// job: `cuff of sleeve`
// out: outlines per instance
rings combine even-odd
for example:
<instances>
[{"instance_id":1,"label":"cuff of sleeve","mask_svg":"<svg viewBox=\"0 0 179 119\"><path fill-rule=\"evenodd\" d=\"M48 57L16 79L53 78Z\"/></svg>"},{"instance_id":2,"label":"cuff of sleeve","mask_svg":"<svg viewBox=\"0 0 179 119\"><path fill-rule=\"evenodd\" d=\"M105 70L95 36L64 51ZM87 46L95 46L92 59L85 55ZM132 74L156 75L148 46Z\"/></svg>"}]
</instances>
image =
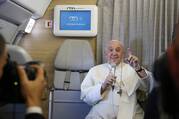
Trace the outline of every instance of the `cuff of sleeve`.
<instances>
[{"instance_id":1,"label":"cuff of sleeve","mask_svg":"<svg viewBox=\"0 0 179 119\"><path fill-rule=\"evenodd\" d=\"M37 106L31 106L33 107L28 107L27 110L27 114L32 113L37 113L42 114L42 110L41 107Z\"/></svg>"},{"instance_id":2,"label":"cuff of sleeve","mask_svg":"<svg viewBox=\"0 0 179 119\"><path fill-rule=\"evenodd\" d=\"M101 96L101 84L97 85L96 88L97 94L94 95L96 95L96 99L100 100L104 97L103 94Z\"/></svg>"},{"instance_id":3,"label":"cuff of sleeve","mask_svg":"<svg viewBox=\"0 0 179 119\"><path fill-rule=\"evenodd\" d=\"M143 69L147 75L144 77L139 79L142 79L140 80L148 79L149 78L149 74L147 70L143 68Z\"/></svg>"},{"instance_id":4,"label":"cuff of sleeve","mask_svg":"<svg viewBox=\"0 0 179 119\"><path fill-rule=\"evenodd\" d=\"M100 95L101 86L102 85L98 84L92 88L87 94L83 100L90 105L94 105L99 102L102 98L101 93Z\"/></svg>"}]
</instances>

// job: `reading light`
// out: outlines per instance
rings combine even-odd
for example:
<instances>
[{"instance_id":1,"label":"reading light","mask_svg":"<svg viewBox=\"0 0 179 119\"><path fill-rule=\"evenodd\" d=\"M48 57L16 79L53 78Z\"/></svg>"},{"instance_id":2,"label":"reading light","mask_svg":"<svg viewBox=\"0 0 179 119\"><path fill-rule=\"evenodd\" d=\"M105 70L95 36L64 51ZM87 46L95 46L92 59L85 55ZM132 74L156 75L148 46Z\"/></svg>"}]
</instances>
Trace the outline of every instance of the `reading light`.
<instances>
[{"instance_id":1,"label":"reading light","mask_svg":"<svg viewBox=\"0 0 179 119\"><path fill-rule=\"evenodd\" d=\"M33 27L35 23L35 20L31 18L30 18L25 29L26 34L27 33L30 33L31 32Z\"/></svg>"}]
</instances>

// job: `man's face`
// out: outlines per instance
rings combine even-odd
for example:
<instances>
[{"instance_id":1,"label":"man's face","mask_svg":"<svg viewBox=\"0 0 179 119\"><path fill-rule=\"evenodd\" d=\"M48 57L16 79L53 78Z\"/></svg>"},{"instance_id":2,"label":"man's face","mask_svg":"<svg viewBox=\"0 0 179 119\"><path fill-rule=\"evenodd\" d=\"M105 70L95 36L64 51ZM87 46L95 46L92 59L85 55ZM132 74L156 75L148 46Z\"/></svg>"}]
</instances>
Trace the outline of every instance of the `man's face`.
<instances>
[{"instance_id":1,"label":"man's face","mask_svg":"<svg viewBox=\"0 0 179 119\"><path fill-rule=\"evenodd\" d=\"M106 51L106 55L107 59L110 64L119 64L121 61L123 57L123 53L124 53L122 44L119 42L121 41L113 40L111 41L110 41Z\"/></svg>"},{"instance_id":2,"label":"man's face","mask_svg":"<svg viewBox=\"0 0 179 119\"><path fill-rule=\"evenodd\" d=\"M3 70L5 65L6 65L7 61L7 57L8 57L7 53L7 49L5 49L5 51L0 58L0 80L3 74Z\"/></svg>"}]
</instances>

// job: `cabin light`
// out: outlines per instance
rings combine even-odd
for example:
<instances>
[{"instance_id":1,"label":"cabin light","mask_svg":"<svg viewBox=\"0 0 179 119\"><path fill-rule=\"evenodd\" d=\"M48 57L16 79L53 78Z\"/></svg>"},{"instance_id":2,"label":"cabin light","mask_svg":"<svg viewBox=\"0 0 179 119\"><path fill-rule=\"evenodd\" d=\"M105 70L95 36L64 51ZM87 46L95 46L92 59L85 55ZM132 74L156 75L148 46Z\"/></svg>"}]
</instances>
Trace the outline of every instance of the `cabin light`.
<instances>
[{"instance_id":1,"label":"cabin light","mask_svg":"<svg viewBox=\"0 0 179 119\"><path fill-rule=\"evenodd\" d=\"M35 23L35 20L31 18L30 18L25 29L26 34L27 33L30 33L31 32L33 27Z\"/></svg>"}]
</instances>

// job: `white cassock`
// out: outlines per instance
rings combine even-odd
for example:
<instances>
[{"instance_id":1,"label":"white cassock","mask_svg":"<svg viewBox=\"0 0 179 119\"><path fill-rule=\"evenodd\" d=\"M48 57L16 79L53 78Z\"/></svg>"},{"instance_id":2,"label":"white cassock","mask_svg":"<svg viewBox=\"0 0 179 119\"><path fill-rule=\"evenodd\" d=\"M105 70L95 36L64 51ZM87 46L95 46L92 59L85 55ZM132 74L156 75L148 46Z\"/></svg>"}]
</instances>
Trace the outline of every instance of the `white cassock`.
<instances>
[{"instance_id":1,"label":"white cassock","mask_svg":"<svg viewBox=\"0 0 179 119\"><path fill-rule=\"evenodd\" d=\"M108 75L112 68L111 67L108 63L104 64L98 65L90 69L90 70L83 81L81 85L81 99L87 103L93 106L89 113L86 117L86 119L135 119L137 111L138 113L139 111L139 107L137 104L136 93L136 89L140 88L147 91L148 88L150 83L149 84L150 76L147 71L147 75L145 78L141 79L140 78L137 74L135 70L128 64L124 63L120 63L116 68L115 76L117 77L114 89L113 91L111 87L109 87L101 96L100 92L102 83L103 83ZM122 94L120 95L117 93L121 87L122 91ZM144 117L142 116L141 115L141 119Z\"/></svg>"}]
</instances>

